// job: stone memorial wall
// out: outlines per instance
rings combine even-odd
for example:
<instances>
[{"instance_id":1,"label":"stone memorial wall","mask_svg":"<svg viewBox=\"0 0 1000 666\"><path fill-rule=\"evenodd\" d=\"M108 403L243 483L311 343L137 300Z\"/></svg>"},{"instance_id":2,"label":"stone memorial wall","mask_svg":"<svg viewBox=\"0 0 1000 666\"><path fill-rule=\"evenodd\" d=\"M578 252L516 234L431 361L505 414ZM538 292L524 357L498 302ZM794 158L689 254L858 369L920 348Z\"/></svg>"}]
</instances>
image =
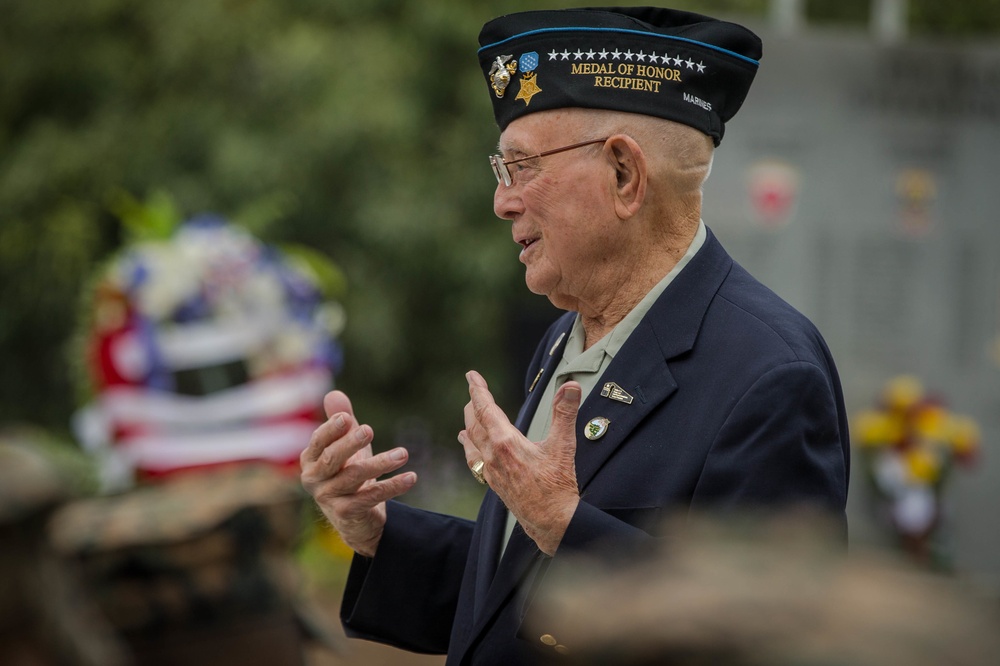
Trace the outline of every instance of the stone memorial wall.
<instances>
[{"instance_id":1,"label":"stone memorial wall","mask_svg":"<svg viewBox=\"0 0 1000 666\"><path fill-rule=\"evenodd\" d=\"M974 469L953 473L949 493L955 561L959 569L1000 590L1000 407L1000 44L876 44L867 34L809 30L793 37L778 37L757 25L766 46L759 75L742 111L728 126L706 189L704 219L740 263L815 321L830 344L842 374L848 407L854 413L871 405L887 378L903 373L916 375L955 410L973 417L982 428L982 454ZM854 467L851 500L852 537L857 544L882 539L867 511L864 480Z\"/></svg>"}]
</instances>

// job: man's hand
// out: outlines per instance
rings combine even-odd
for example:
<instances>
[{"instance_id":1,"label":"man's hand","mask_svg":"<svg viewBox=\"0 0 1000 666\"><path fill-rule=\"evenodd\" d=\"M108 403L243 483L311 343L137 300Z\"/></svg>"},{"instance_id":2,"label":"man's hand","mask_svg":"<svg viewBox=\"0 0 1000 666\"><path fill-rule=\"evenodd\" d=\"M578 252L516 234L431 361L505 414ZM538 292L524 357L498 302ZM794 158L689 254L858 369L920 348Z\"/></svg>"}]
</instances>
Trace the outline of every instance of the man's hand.
<instances>
[{"instance_id":1,"label":"man's hand","mask_svg":"<svg viewBox=\"0 0 1000 666\"><path fill-rule=\"evenodd\" d=\"M494 400L484 379L474 370L467 374L471 401L465 407L465 429L458 434L470 468L479 460L485 461L483 472L486 480L542 551L550 555L554 554L578 506L579 496L575 471L576 436L575 425L581 398L581 388L577 382L568 382L558 389L553 400L553 418L548 437L540 443L532 443L514 427Z\"/></svg>"},{"instance_id":2,"label":"man's hand","mask_svg":"<svg viewBox=\"0 0 1000 666\"><path fill-rule=\"evenodd\" d=\"M315 430L309 444L300 455L301 481L346 544L360 555L373 558L386 522L386 501L408 491L417 481L415 472L408 472L380 481L376 479L403 466L409 457L405 448L398 448L373 456L371 444L373 433L370 426L357 424L349 398L342 391L332 391L324 397L324 409L329 419Z\"/></svg>"}]
</instances>

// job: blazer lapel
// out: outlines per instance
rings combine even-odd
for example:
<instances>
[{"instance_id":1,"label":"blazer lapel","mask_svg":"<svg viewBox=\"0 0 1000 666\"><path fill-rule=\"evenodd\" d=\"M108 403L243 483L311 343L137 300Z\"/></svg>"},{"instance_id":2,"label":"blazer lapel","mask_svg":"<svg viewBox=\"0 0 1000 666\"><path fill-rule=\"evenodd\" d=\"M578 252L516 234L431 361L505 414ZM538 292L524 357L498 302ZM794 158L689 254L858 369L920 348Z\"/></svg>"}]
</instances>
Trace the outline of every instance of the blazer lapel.
<instances>
[{"instance_id":1,"label":"blazer lapel","mask_svg":"<svg viewBox=\"0 0 1000 666\"><path fill-rule=\"evenodd\" d=\"M555 330L549 338L553 341L542 357L533 381L529 387L529 391L514 423L516 427L525 435L537 409L547 383L552 377L556 370L571 329L575 320L574 316L563 316L563 325Z\"/></svg>"},{"instance_id":2,"label":"blazer lapel","mask_svg":"<svg viewBox=\"0 0 1000 666\"><path fill-rule=\"evenodd\" d=\"M474 621L478 622L481 617L489 589L497 569L497 562L505 528L506 510L500 498L492 490L488 490L484 499L485 506L482 515L481 538L479 543L478 564L476 575L473 615Z\"/></svg>"},{"instance_id":3,"label":"blazer lapel","mask_svg":"<svg viewBox=\"0 0 1000 666\"><path fill-rule=\"evenodd\" d=\"M494 616L508 599L531 569L531 565L542 556L541 552L519 525L515 526L496 570L496 574L489 583L484 603L475 619L474 636L482 631L487 621Z\"/></svg>"},{"instance_id":4,"label":"blazer lapel","mask_svg":"<svg viewBox=\"0 0 1000 666\"><path fill-rule=\"evenodd\" d=\"M505 533L507 511L501 499L492 490L488 490L484 499L482 535L479 545L479 565L477 570L476 583L474 617L477 624L484 618L490 617L513 587L517 575L531 560L531 551L539 552L532 542L519 527L515 528L504 552L503 563L498 562ZM566 324L552 334L554 341L542 357L537 376L514 424L522 433L526 432L540 401L546 381L551 378L559 362L574 318L566 317Z\"/></svg>"},{"instance_id":5,"label":"blazer lapel","mask_svg":"<svg viewBox=\"0 0 1000 666\"><path fill-rule=\"evenodd\" d=\"M648 350L656 346L651 326L640 324L616 356L595 388L582 404L577 417L576 474L579 488L582 493L606 460L611 456L646 415L676 390L677 386L663 358L652 358ZM601 396L601 390L606 382L614 382L632 396L632 402L628 404ZM606 432L596 440L587 437L589 425L593 419L607 419Z\"/></svg>"},{"instance_id":6,"label":"blazer lapel","mask_svg":"<svg viewBox=\"0 0 1000 666\"><path fill-rule=\"evenodd\" d=\"M576 471L579 488L583 492L606 461L623 443L639 423L678 388L669 368L669 361L693 348L707 309L732 266L732 260L709 230L705 244L688 265L665 290L627 340L582 405L577 418L577 440ZM601 396L601 390L607 382L615 382L634 399L628 404ZM591 440L586 437L588 425L594 418L608 418L607 430L599 439Z\"/></svg>"}]
</instances>

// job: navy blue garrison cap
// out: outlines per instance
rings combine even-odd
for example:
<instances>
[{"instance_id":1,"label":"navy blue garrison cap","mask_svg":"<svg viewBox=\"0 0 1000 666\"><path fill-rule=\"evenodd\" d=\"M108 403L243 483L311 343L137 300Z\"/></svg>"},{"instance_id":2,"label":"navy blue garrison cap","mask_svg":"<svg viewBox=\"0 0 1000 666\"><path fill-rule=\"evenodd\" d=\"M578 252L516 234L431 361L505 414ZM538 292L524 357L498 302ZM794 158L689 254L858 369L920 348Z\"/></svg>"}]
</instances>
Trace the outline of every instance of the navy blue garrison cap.
<instances>
[{"instance_id":1,"label":"navy blue garrison cap","mask_svg":"<svg viewBox=\"0 0 1000 666\"><path fill-rule=\"evenodd\" d=\"M722 139L725 124L742 105L758 68L762 50L761 41L753 32L739 25L688 12L652 7L615 7L522 12L503 16L486 23L480 34L478 55L493 103L495 117L501 131L512 121L531 112L570 107L619 110L664 118L691 126L712 137L717 146Z\"/></svg>"}]
</instances>

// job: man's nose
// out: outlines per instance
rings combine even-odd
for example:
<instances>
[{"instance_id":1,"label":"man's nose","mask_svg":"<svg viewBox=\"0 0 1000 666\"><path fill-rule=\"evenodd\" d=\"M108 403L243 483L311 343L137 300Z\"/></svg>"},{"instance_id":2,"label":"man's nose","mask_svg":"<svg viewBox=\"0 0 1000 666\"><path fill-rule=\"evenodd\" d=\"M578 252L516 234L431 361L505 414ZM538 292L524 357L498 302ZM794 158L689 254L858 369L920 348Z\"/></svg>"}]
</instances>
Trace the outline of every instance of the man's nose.
<instances>
[{"instance_id":1,"label":"man's nose","mask_svg":"<svg viewBox=\"0 0 1000 666\"><path fill-rule=\"evenodd\" d=\"M500 181L497 185L494 195L494 211L498 218L506 220L512 220L523 211L523 204L519 195L519 189L516 183L511 186L507 186Z\"/></svg>"}]
</instances>

